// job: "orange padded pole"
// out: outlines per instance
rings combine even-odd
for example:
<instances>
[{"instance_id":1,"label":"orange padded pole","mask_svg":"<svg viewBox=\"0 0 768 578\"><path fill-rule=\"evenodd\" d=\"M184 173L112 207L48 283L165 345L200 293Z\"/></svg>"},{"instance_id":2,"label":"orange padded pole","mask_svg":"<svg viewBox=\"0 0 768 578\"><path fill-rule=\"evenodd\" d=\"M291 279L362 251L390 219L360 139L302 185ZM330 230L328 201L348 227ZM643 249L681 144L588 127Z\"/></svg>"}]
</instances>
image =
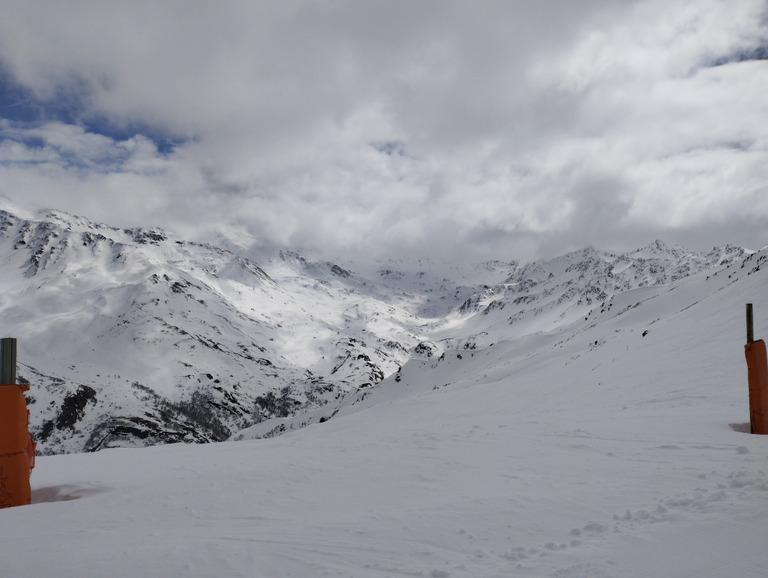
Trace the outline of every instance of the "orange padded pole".
<instances>
[{"instance_id":1,"label":"orange padded pole","mask_svg":"<svg viewBox=\"0 0 768 578\"><path fill-rule=\"evenodd\" d=\"M748 370L748 376L750 411L750 426L752 434L768 434L768 359L766 355L766 346L763 340L751 341L745 345L745 352Z\"/></svg>"},{"instance_id":2,"label":"orange padded pole","mask_svg":"<svg viewBox=\"0 0 768 578\"><path fill-rule=\"evenodd\" d=\"M33 461L28 452L31 443L34 453L34 442L31 442L28 431L28 412L23 392L30 388L24 385L0 385L0 508L29 504L31 503L31 492L29 480Z\"/></svg>"}]
</instances>

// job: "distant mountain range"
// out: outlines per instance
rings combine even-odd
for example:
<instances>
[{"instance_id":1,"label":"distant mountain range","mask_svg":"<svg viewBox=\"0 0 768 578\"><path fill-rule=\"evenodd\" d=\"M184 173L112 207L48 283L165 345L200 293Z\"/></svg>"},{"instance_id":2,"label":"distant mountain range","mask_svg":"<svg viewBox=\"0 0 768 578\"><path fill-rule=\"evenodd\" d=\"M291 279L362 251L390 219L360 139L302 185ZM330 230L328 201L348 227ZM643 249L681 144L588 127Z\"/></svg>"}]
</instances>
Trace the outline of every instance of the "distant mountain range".
<instances>
[{"instance_id":1,"label":"distant mountain range","mask_svg":"<svg viewBox=\"0 0 768 578\"><path fill-rule=\"evenodd\" d=\"M497 261L468 266L405 258L361 265L329 262L286 251L245 256L235 249L189 242L156 228L120 229L52 210L28 219L0 210L0 256L4 265L0 291L0 325L4 336L18 338L19 379L30 383L31 430L43 454L93 451L108 447L153 445L158 443L220 441L241 435L269 435L313 421L329 419L341 407L395 381L402 366L412 359L433 360L450 351L469 351L582 322L595 323L615 306L615 297L636 288L671 286L692 275L710 275L753 259L753 252L731 245L701 254L659 242L622 255L588 248L550 260L523 264Z\"/></svg>"}]
</instances>

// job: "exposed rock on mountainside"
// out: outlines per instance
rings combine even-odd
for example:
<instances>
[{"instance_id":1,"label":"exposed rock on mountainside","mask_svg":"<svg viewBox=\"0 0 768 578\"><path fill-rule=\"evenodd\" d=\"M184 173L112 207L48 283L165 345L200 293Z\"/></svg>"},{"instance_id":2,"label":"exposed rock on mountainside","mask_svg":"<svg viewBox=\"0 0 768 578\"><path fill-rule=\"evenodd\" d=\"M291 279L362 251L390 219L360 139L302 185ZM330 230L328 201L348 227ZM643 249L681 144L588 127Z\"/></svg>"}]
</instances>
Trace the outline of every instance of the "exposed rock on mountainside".
<instances>
[{"instance_id":1,"label":"exposed rock on mountainside","mask_svg":"<svg viewBox=\"0 0 768 578\"><path fill-rule=\"evenodd\" d=\"M31 428L43 453L73 452L107 447L181 441L201 442L226 439L232 432L269 417L292 414L298 409L322 405L347 390L374 385L402 364L419 339L407 331L390 331L390 326L408 326L409 314L374 299L363 300L354 293L357 282L339 266L287 255L272 263L281 278L276 281L254 263L220 247L184 242L159 229L117 229L53 211L34 221L0 211L0 250L5 264L0 306L0 322L6 334L19 338L20 375L34 385L30 398Z\"/></svg>"},{"instance_id":2,"label":"exposed rock on mountainside","mask_svg":"<svg viewBox=\"0 0 768 578\"><path fill-rule=\"evenodd\" d=\"M107 447L222 440L261 421L289 417L328 405L336 409L351 392L370 390L412 358L435 359L450 349L471 349L541 331L548 331L610 306L613 296L631 289L670 283L702 271L713 272L750 254L732 246L700 255L658 242L628 254L616 254L588 248L553 259L527 264L492 262L464 268L415 259L381 262L370 276L357 273L355 265L331 263L288 251L251 258L215 245L187 242L157 228L118 229L55 211L30 220L0 210L0 254L5 265L0 298L0 325L6 335L19 338L19 375L30 383L31 428L42 453L90 451Z\"/></svg>"}]
</instances>

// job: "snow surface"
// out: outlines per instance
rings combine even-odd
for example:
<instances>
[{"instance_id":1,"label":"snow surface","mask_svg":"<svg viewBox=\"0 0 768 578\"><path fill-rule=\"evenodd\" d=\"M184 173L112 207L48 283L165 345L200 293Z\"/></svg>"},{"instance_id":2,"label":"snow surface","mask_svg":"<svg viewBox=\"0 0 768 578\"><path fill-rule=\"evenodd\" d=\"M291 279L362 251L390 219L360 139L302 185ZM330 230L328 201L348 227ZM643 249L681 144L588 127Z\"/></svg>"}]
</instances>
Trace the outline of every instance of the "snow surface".
<instances>
[{"instance_id":1,"label":"snow surface","mask_svg":"<svg viewBox=\"0 0 768 578\"><path fill-rule=\"evenodd\" d=\"M371 390L358 392L330 419L278 437L199 445L173 445L40 457L32 476L33 505L0 511L2 574L9 576L350 576L354 577L633 576L768 576L768 437L744 434L748 415L744 336L744 302L756 303L756 336L767 334L768 282L764 251L715 274L699 274L666 286L621 292L606 306L565 326L466 351L446 351L440 359L414 360Z\"/></svg>"}]
</instances>

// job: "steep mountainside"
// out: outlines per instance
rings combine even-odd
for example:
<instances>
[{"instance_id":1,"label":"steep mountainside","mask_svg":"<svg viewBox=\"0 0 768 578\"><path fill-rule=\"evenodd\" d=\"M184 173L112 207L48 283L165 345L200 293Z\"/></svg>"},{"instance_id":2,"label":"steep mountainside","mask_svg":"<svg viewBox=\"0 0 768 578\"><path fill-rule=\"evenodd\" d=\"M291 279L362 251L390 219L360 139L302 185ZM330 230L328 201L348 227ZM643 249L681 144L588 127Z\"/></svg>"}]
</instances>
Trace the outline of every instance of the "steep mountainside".
<instances>
[{"instance_id":1,"label":"steep mountainside","mask_svg":"<svg viewBox=\"0 0 768 578\"><path fill-rule=\"evenodd\" d=\"M415 318L406 312L375 299L360 299L354 288L357 282L338 266L328 263L311 263L297 255L284 255L273 269L281 276L278 282L253 263L221 248L181 241L158 229L120 230L52 211L39 220L24 220L5 212L0 213L0 253L5 264L0 303L0 322L6 335L19 338L20 376L36 385L30 402L32 430L43 453L80 451L112 446L226 439L232 432L267 417L293 414L296 409L321 405L348 390L373 386L403 363L420 338L410 330Z\"/></svg>"},{"instance_id":2,"label":"steep mountainside","mask_svg":"<svg viewBox=\"0 0 768 578\"><path fill-rule=\"evenodd\" d=\"M293 428L322 415L326 420L339 407L376 386L410 359L435 359L449 350L469 350L539 332L552 330L612 308L615 296L632 289L665 285L697 273L715 271L750 256L744 249L728 247L700 255L658 242L626 255L588 249L528 265L494 262L465 267L413 258L359 266L326 262L288 251L247 258L230 249L178 239L166 231L150 228L118 229L55 211L28 219L0 210L0 256L5 264L0 297L0 325L5 335L19 338L19 375L35 385L30 393L31 428L42 453L74 452L179 441L196 442L223 440L255 424L265 435L282 430L273 424L289 422Z\"/></svg>"}]
</instances>

